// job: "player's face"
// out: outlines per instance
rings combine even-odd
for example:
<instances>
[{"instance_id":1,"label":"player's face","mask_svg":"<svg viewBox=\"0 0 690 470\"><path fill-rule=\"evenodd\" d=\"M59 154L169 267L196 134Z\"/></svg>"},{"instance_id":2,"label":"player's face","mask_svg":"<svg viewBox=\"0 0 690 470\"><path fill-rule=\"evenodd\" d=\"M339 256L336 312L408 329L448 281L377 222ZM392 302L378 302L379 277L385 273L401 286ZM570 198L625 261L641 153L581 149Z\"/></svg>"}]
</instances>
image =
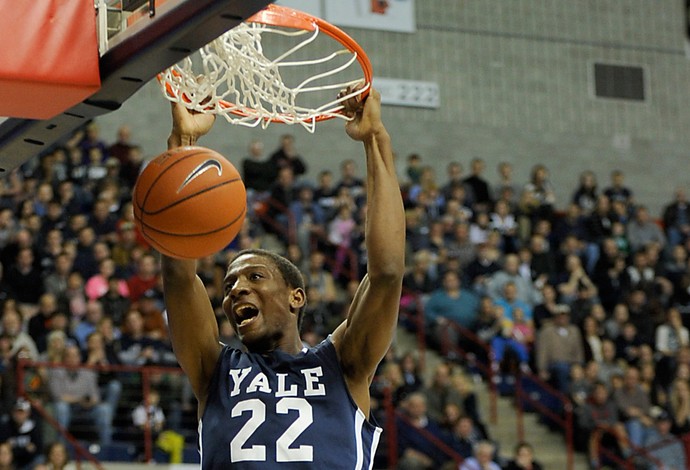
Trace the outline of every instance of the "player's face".
<instances>
[{"instance_id":1,"label":"player's face","mask_svg":"<svg viewBox=\"0 0 690 470\"><path fill-rule=\"evenodd\" d=\"M223 309L241 340L251 352L270 351L280 346L283 339L292 335L286 334L297 328L297 315L305 300L304 293L301 289L293 289L287 284L278 268L270 259L255 254L248 254L239 257L230 265L224 281L224 292Z\"/></svg>"}]
</instances>

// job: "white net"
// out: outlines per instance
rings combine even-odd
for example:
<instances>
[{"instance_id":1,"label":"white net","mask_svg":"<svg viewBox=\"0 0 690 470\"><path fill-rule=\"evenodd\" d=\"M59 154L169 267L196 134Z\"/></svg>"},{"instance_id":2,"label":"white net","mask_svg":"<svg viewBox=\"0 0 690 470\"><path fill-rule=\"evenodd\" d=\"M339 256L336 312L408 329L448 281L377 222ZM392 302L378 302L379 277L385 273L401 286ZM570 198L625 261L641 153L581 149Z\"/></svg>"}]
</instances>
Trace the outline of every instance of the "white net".
<instances>
[{"instance_id":1,"label":"white net","mask_svg":"<svg viewBox=\"0 0 690 470\"><path fill-rule=\"evenodd\" d=\"M352 93L336 98L339 91L364 82L362 70L358 65L356 53L342 48L311 58L305 49L319 37L318 24L313 31L287 29L256 23L243 23L202 48L196 58L189 57L159 75L159 80L163 92L169 100L182 103L189 108L200 112L221 114L231 123L253 127L261 125L264 129L272 122L303 125L310 133L314 131L317 121L334 118L348 119L341 112L345 100L365 92L370 84ZM264 54L264 47L268 44L284 45L288 41L297 42L275 58L269 59ZM277 35L278 39L268 39L266 35ZM337 41L329 41L341 47Z\"/></svg>"}]
</instances>

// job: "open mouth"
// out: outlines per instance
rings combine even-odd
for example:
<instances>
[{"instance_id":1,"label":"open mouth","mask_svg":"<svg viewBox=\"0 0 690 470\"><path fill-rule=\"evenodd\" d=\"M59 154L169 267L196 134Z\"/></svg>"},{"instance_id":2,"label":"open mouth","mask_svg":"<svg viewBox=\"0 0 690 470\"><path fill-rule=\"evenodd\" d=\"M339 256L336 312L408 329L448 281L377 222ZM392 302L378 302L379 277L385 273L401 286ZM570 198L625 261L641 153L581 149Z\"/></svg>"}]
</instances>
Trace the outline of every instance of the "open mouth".
<instances>
[{"instance_id":1,"label":"open mouth","mask_svg":"<svg viewBox=\"0 0 690 470\"><path fill-rule=\"evenodd\" d=\"M238 327L244 326L253 321L257 316L259 312L257 308L251 305L245 304L240 306L235 309L235 321Z\"/></svg>"}]
</instances>

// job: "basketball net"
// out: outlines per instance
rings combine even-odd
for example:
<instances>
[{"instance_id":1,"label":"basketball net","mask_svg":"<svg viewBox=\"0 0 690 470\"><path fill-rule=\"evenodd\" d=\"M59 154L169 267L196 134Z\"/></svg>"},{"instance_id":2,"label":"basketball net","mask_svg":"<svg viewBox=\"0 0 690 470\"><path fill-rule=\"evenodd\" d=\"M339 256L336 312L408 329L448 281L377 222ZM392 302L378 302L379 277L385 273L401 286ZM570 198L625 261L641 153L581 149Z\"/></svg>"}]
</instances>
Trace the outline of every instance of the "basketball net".
<instances>
[{"instance_id":1,"label":"basketball net","mask_svg":"<svg viewBox=\"0 0 690 470\"><path fill-rule=\"evenodd\" d=\"M158 78L164 95L171 101L178 102L195 111L222 115L229 122L240 125L266 128L271 122L301 125L310 132L314 132L316 122L334 118L350 119L342 113L344 101L356 96L367 94L371 84L371 66L363 50L346 34L324 21L301 12L269 4L267 17L262 17L240 24L199 50L200 65L190 57L161 73ZM340 49L319 56L299 59L293 58L298 52L303 55L308 46L313 43L322 32L336 40ZM286 37L298 42L273 60L264 55L265 38L268 34ZM315 105L303 103L308 95L329 90L328 100ZM289 70L303 74L294 85L288 85L282 75ZM281 20L285 14L293 15L288 25L264 24L275 20L276 11ZM336 97L339 91L363 83L362 88L343 96ZM351 69L356 69L358 63L362 68L353 79Z\"/></svg>"}]
</instances>

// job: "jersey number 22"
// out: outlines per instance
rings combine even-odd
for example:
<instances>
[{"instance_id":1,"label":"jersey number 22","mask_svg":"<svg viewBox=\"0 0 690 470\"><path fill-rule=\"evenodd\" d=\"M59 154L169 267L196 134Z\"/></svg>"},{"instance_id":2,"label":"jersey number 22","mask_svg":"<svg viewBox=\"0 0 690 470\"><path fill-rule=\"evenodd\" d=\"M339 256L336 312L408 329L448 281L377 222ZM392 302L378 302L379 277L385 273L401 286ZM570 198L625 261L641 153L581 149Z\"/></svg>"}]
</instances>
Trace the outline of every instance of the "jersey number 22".
<instances>
[{"instance_id":1,"label":"jersey number 22","mask_svg":"<svg viewBox=\"0 0 690 470\"><path fill-rule=\"evenodd\" d=\"M312 408L308 401L303 398L283 397L276 404L276 414L287 414L291 409L299 412L297 417L276 441L276 462L294 462L298 461L307 462L313 461L313 447L309 445L301 445L294 448L290 448L294 442L313 422ZM266 405L258 399L248 399L237 403L230 412L233 418L238 417L247 411L251 414L250 418L237 433L230 443L230 454L231 462L250 461L266 461L266 446L257 444L249 447L244 447L246 442L257 430L266 419Z\"/></svg>"}]
</instances>

